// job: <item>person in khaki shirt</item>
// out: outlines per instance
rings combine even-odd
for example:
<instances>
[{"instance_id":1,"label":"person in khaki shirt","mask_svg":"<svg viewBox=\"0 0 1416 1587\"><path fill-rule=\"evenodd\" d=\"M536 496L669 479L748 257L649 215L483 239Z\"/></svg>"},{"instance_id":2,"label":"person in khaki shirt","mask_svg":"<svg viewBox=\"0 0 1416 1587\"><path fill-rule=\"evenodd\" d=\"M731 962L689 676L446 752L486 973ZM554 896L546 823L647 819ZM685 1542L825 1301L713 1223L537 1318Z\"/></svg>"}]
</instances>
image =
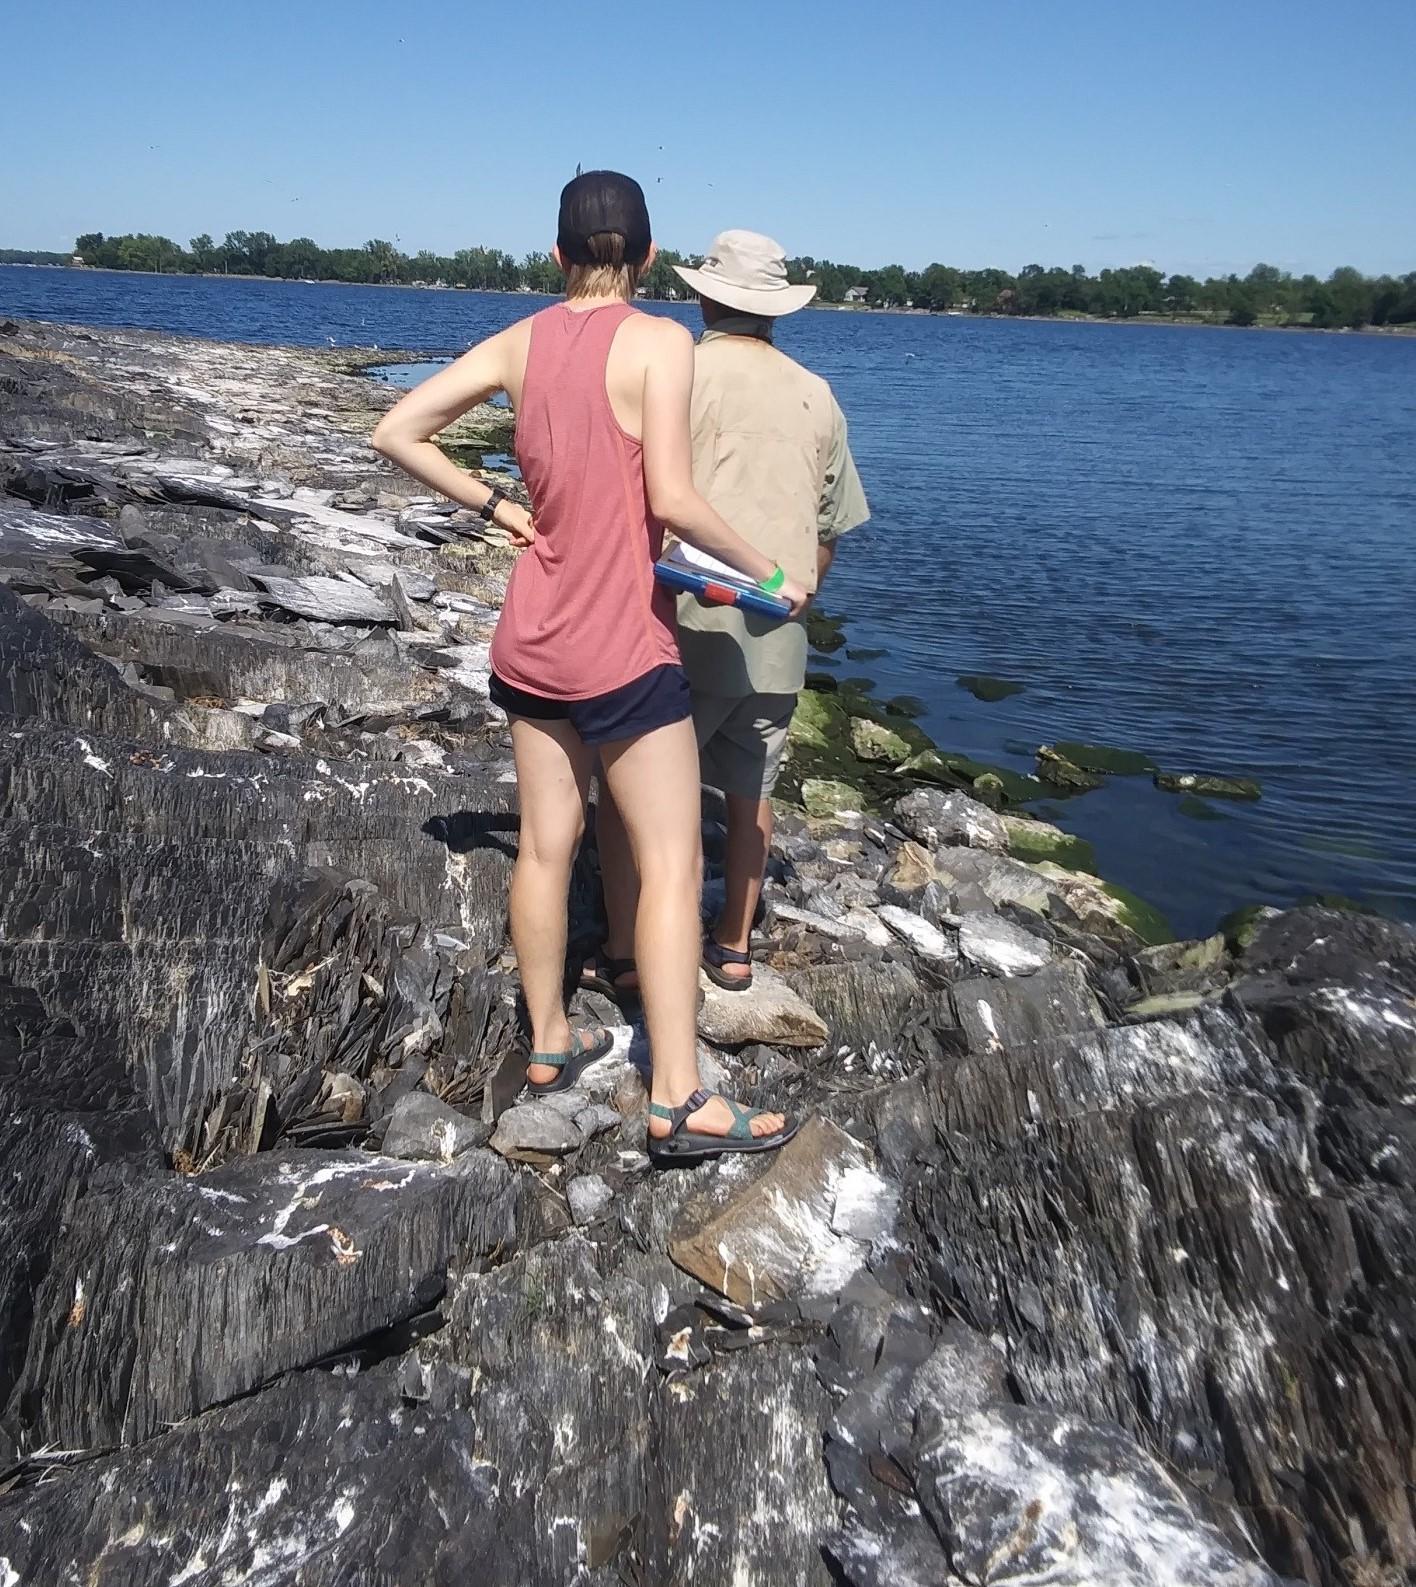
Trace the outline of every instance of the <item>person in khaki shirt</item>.
<instances>
[{"instance_id":1,"label":"person in khaki shirt","mask_svg":"<svg viewBox=\"0 0 1416 1587\"><path fill-rule=\"evenodd\" d=\"M696 350L692 413L693 469L695 488L753 545L814 593L831 564L839 536L868 520L869 510L847 440L846 422L827 382L794 362L771 343L775 320L807 306L816 288L788 284L784 251L771 238L738 229L716 237L700 269L674 268L700 297L705 329ZM804 686L807 642L803 619L783 623L683 595L678 608L680 649L689 680L704 783L723 791L727 808L726 895L723 910L704 943L703 970L729 990L745 990L752 984L750 938L773 832L771 797L798 692ZM622 828L611 803L602 799L596 825L610 934L602 953L586 971L586 983L615 996L634 992L636 980L631 952L637 891Z\"/></svg>"}]
</instances>

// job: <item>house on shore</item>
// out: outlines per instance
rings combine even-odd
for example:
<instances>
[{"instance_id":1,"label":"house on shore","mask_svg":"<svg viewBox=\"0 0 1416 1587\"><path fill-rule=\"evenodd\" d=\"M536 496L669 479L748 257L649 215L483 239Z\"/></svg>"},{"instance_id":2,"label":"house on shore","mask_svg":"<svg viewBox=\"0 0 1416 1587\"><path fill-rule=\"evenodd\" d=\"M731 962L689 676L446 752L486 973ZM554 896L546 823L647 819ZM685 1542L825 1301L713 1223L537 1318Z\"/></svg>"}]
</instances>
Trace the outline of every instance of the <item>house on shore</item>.
<instances>
[{"instance_id":1,"label":"house on shore","mask_svg":"<svg viewBox=\"0 0 1416 1587\"><path fill-rule=\"evenodd\" d=\"M844 302L848 304L864 304L868 298L868 288L862 285L857 285L847 289L844 295Z\"/></svg>"}]
</instances>

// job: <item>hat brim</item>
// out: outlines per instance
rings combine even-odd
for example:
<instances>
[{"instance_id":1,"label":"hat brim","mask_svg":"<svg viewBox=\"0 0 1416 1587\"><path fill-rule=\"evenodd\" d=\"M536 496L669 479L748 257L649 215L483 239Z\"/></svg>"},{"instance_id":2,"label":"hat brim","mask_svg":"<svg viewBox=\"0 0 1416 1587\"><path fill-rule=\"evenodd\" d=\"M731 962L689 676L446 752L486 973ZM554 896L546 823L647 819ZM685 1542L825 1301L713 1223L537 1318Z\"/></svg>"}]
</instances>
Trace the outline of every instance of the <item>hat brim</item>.
<instances>
[{"instance_id":1,"label":"hat brim","mask_svg":"<svg viewBox=\"0 0 1416 1587\"><path fill-rule=\"evenodd\" d=\"M674 265L673 270L690 288L701 296L743 313L766 317L778 317L795 312L807 306L818 292L814 284L788 286L772 289L758 289L736 286L702 270Z\"/></svg>"}]
</instances>

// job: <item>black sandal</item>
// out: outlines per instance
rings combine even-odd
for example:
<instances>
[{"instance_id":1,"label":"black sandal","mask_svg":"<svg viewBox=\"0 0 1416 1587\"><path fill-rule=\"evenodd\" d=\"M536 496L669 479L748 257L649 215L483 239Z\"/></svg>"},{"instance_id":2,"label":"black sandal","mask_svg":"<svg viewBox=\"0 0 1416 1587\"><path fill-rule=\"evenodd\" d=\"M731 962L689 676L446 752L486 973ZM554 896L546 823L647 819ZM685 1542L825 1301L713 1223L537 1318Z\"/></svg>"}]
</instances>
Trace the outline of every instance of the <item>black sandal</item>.
<instances>
[{"instance_id":1,"label":"black sandal","mask_svg":"<svg viewBox=\"0 0 1416 1587\"><path fill-rule=\"evenodd\" d=\"M586 1069L610 1053L614 1045L614 1035L603 1027L583 1027L572 1024L572 1046L570 1050L558 1054L532 1052L527 1061L528 1067L533 1064L556 1068L559 1072L554 1080L549 1082L534 1082L527 1078L527 1091L534 1096L544 1096L571 1089ZM592 1036L592 1029L598 1029L598 1035Z\"/></svg>"},{"instance_id":2,"label":"black sandal","mask_svg":"<svg viewBox=\"0 0 1416 1587\"><path fill-rule=\"evenodd\" d=\"M580 990L595 991L621 1004L636 1004L641 1000L640 986L619 985L622 977L629 974L638 975L635 958L610 958L602 944L592 955L592 968L582 970L579 984Z\"/></svg>"},{"instance_id":3,"label":"black sandal","mask_svg":"<svg viewBox=\"0 0 1416 1587\"><path fill-rule=\"evenodd\" d=\"M751 950L744 951L724 947L710 935L704 942L701 961L703 970L716 985L728 991L745 991L751 988L753 982ZM724 971L724 965L743 965L749 967L746 976L729 976Z\"/></svg>"},{"instance_id":4,"label":"black sandal","mask_svg":"<svg viewBox=\"0 0 1416 1587\"><path fill-rule=\"evenodd\" d=\"M725 1136L684 1129L687 1119L718 1094L699 1088L677 1109L651 1103L648 1112L654 1117L668 1121L671 1126L669 1135L660 1139L648 1133L647 1151L651 1161L660 1165L700 1161L726 1154L774 1151L785 1144L798 1132L799 1122L789 1116L782 1130L763 1136L754 1136L750 1128L751 1120L771 1110L744 1107L727 1097L721 1097L734 1114L734 1120Z\"/></svg>"}]
</instances>

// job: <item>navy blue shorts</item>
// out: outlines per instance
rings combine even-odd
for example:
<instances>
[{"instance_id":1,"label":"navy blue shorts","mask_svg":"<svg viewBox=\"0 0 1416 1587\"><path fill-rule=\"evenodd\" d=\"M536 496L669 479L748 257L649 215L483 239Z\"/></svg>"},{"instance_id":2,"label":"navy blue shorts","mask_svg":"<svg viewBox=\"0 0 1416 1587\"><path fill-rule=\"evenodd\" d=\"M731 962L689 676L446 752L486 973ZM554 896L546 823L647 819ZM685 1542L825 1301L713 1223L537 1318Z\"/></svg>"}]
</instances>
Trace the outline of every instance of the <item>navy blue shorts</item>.
<instances>
[{"instance_id":1,"label":"navy blue shorts","mask_svg":"<svg viewBox=\"0 0 1416 1587\"><path fill-rule=\"evenodd\" d=\"M542 721L567 720L587 746L640 737L653 730L690 717L692 710L688 681L681 665L660 665L620 688L584 699L564 700L537 695L514 687L493 673L490 682L490 700L510 716Z\"/></svg>"}]
</instances>

